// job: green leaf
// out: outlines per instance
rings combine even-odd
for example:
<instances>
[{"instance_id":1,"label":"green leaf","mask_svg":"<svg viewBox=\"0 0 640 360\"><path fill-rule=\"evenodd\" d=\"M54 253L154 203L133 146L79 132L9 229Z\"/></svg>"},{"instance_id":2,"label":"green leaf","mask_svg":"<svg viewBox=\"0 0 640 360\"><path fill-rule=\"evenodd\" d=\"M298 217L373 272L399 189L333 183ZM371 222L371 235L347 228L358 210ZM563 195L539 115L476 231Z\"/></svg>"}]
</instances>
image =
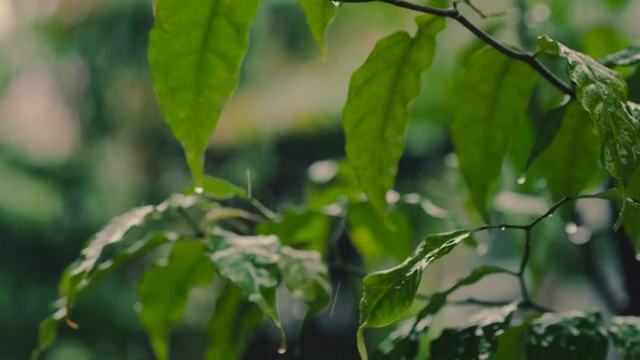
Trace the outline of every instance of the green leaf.
<instances>
[{"instance_id":1,"label":"green leaf","mask_svg":"<svg viewBox=\"0 0 640 360\"><path fill-rule=\"evenodd\" d=\"M156 18L155 25L150 34L148 53L154 85L164 117L176 137L181 143L185 150L187 160L197 186L201 186L203 178L204 152L223 108L236 87L239 79L240 66L247 50L249 25L254 20L260 0L237 1L233 0L214 0L210 1L190 0L158 0L156 6Z\"/></svg>"},{"instance_id":2,"label":"green leaf","mask_svg":"<svg viewBox=\"0 0 640 360\"><path fill-rule=\"evenodd\" d=\"M280 282L279 262L281 258L279 254L280 244L276 236L242 236L225 231L215 227L210 234L211 242L210 257L219 274L243 291L248 300L256 304L274 323L278 327L284 342L284 333L280 321L276 301L276 290Z\"/></svg>"},{"instance_id":3,"label":"green leaf","mask_svg":"<svg viewBox=\"0 0 640 360\"><path fill-rule=\"evenodd\" d=\"M455 360L478 359L489 359L497 349L497 337L501 334L509 327L512 314L517 308L517 304L513 303L501 308L487 309L480 312L473 317L470 324L461 329L445 329L439 337L431 343L431 360Z\"/></svg>"},{"instance_id":4,"label":"green leaf","mask_svg":"<svg viewBox=\"0 0 640 360\"><path fill-rule=\"evenodd\" d=\"M331 288L327 266L322 260L321 254L316 251L307 251L297 250L287 246L284 246L280 249L281 259L279 263L283 281L286 286L295 298L299 299L309 304L309 314L312 315L324 309L329 302L330 298Z\"/></svg>"},{"instance_id":5,"label":"green leaf","mask_svg":"<svg viewBox=\"0 0 640 360\"><path fill-rule=\"evenodd\" d=\"M247 192L243 189L223 179L207 176L202 177L201 187L198 191L202 190L203 193L222 199L237 196L243 198L248 198ZM184 192L187 194L192 194L197 193L196 187L192 185Z\"/></svg>"},{"instance_id":6,"label":"green leaf","mask_svg":"<svg viewBox=\"0 0 640 360\"><path fill-rule=\"evenodd\" d=\"M183 241L175 244L169 258L161 260L145 273L139 285L139 289L142 307L139 313L140 319L150 339L155 355L160 359L167 359L169 353L168 336L168 326L180 320L191 288L204 286L210 283L214 274L212 263L205 255L205 245L198 241Z\"/></svg>"},{"instance_id":7,"label":"green leaf","mask_svg":"<svg viewBox=\"0 0 640 360\"><path fill-rule=\"evenodd\" d=\"M598 313L586 313L577 311L562 313L547 313L539 318L532 321L527 334L526 348L527 358L531 359L568 360L576 359L585 360L600 360L606 358L608 341L601 317Z\"/></svg>"},{"instance_id":8,"label":"green leaf","mask_svg":"<svg viewBox=\"0 0 640 360\"><path fill-rule=\"evenodd\" d=\"M529 325L527 321L517 326L511 327L497 337L497 349L491 358L493 360L503 360L526 359L525 346L527 330Z\"/></svg>"},{"instance_id":9,"label":"green leaf","mask_svg":"<svg viewBox=\"0 0 640 360\"><path fill-rule=\"evenodd\" d=\"M636 254L640 254L640 209L636 208L631 202L632 206L627 207L624 218L623 223L624 230L627 235L634 246ZM640 171L635 171L632 175L630 182L626 190L626 196L630 198L640 198ZM625 201L630 202L627 198Z\"/></svg>"},{"instance_id":10,"label":"green leaf","mask_svg":"<svg viewBox=\"0 0 640 360\"><path fill-rule=\"evenodd\" d=\"M409 119L408 108L410 103L419 93L421 76L430 66L433 60L436 48L435 37L445 26L445 19L426 15L415 18L419 29L413 38L405 32L397 32L379 41L363 65L353 73L350 84L348 99L343 111L343 121L346 140L346 155L368 197L377 211L384 214L386 207L386 192L392 188L397 170L397 164L403 152L405 140L405 133Z\"/></svg>"},{"instance_id":11,"label":"green leaf","mask_svg":"<svg viewBox=\"0 0 640 360\"><path fill-rule=\"evenodd\" d=\"M186 196L181 194L175 194L157 206L146 206L133 209L124 214L114 218L105 228L93 236L84 247L78 259L67 268L61 278L59 289L60 297L56 302L54 314L43 322L41 338L38 348L34 353L35 357L49 346L55 337L55 326L66 319L70 325L69 314L76 302L86 294L89 290L122 265L149 252L162 245L184 237L191 238L201 231L196 227L200 220L212 205L212 200L201 195Z\"/></svg>"},{"instance_id":12,"label":"green leaf","mask_svg":"<svg viewBox=\"0 0 640 360\"><path fill-rule=\"evenodd\" d=\"M639 164L640 152L640 121L632 115L627 103L627 85L619 73L605 67L586 55L575 51L547 37L541 37L538 41L538 49L565 58L567 62L567 73L576 87L577 98L582 106L590 115L593 127L601 142L601 162L607 171L626 187L630 177Z\"/></svg>"},{"instance_id":13,"label":"green leaf","mask_svg":"<svg viewBox=\"0 0 640 360\"><path fill-rule=\"evenodd\" d=\"M467 276L458 280L453 286L444 291L433 294L428 304L419 313L414 319L408 320L412 325L407 329L406 324L401 325L396 331L392 332L388 338L382 343L376 352L374 358L387 359L401 358L401 354L409 359L413 358L417 353L420 338L428 331L434 315L438 313L446 304L448 296L459 288L465 286L472 285L488 275L510 273L510 271L496 266L482 266L475 269Z\"/></svg>"},{"instance_id":14,"label":"green leaf","mask_svg":"<svg viewBox=\"0 0 640 360\"><path fill-rule=\"evenodd\" d=\"M411 242L412 238L411 228L406 215L402 212L395 209L389 211L386 216L386 219L375 210L370 202L356 202L349 205L347 216L348 227L347 228L352 242L355 247L365 258L373 261L384 256L391 256L398 260L403 260L412 253L412 246Z\"/></svg>"},{"instance_id":15,"label":"green leaf","mask_svg":"<svg viewBox=\"0 0 640 360\"><path fill-rule=\"evenodd\" d=\"M618 316L612 318L609 333L614 345L620 350L625 360L635 360L640 359L640 317L626 316Z\"/></svg>"},{"instance_id":16,"label":"green leaf","mask_svg":"<svg viewBox=\"0 0 640 360\"><path fill-rule=\"evenodd\" d=\"M328 26L335 17L336 7L330 0L300 0L300 3L305 14L307 23L314 39L318 46L322 59L326 59L327 55L326 46L326 34Z\"/></svg>"},{"instance_id":17,"label":"green leaf","mask_svg":"<svg viewBox=\"0 0 640 360\"><path fill-rule=\"evenodd\" d=\"M477 53L469 62L456 84L451 127L453 142L461 171L469 189L471 200L483 216L485 221L489 220L487 204L492 186L500 174L503 161L523 119L537 79L536 73L525 63L509 58L493 49L487 48Z\"/></svg>"},{"instance_id":18,"label":"green leaf","mask_svg":"<svg viewBox=\"0 0 640 360\"><path fill-rule=\"evenodd\" d=\"M245 297L242 291L234 285L230 284L226 286L224 291L216 301L216 309L207 326L207 330L209 337L209 345L204 356L206 360L233 359L240 359L243 351L246 346L247 338L252 329L259 325L263 318L263 314L259 307L252 303L245 301Z\"/></svg>"},{"instance_id":19,"label":"green leaf","mask_svg":"<svg viewBox=\"0 0 640 360\"><path fill-rule=\"evenodd\" d=\"M452 251L459 243L470 236L470 231L460 230L444 234L432 235L423 240L412 256L408 258L401 264L389 269L370 274L363 279L363 293L359 304L360 314L360 325L357 333L358 347L361 357L366 360L367 354L363 334L364 329L372 327L382 327L390 324L398 320L407 312L414 302L423 271L426 266Z\"/></svg>"},{"instance_id":20,"label":"green leaf","mask_svg":"<svg viewBox=\"0 0 640 360\"><path fill-rule=\"evenodd\" d=\"M598 140L591 130L587 113L576 103L572 102L568 106L560 129L551 145L542 153L539 159L541 165L541 172L546 181L549 190L556 201L566 196L577 196L586 188L593 183L594 179L601 173L598 163L599 155Z\"/></svg>"},{"instance_id":21,"label":"green leaf","mask_svg":"<svg viewBox=\"0 0 640 360\"><path fill-rule=\"evenodd\" d=\"M271 234L277 235L280 240L282 245L287 245L297 249L306 250L316 250L325 255L327 248L327 244L330 234L331 221L330 217L316 210L309 210L298 212L291 210L285 210L279 218L260 224L258 228L258 233L265 235Z\"/></svg>"},{"instance_id":22,"label":"green leaf","mask_svg":"<svg viewBox=\"0 0 640 360\"><path fill-rule=\"evenodd\" d=\"M551 110L538 119L533 119L533 127L535 135L535 141L526 163L525 168L525 173L529 168L535 159L536 160L541 153L550 146L560 129L567 110L568 104L564 104Z\"/></svg>"}]
</instances>

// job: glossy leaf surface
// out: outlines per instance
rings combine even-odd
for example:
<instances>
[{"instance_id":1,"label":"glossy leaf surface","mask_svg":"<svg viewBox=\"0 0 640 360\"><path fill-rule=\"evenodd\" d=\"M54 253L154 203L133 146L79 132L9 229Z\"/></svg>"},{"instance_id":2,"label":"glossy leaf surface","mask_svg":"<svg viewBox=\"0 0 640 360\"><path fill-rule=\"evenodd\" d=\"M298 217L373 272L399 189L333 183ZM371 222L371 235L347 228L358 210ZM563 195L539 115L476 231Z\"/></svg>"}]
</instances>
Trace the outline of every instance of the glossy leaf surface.
<instances>
[{"instance_id":1,"label":"glossy leaf surface","mask_svg":"<svg viewBox=\"0 0 640 360\"><path fill-rule=\"evenodd\" d=\"M283 246L280 251L281 259L279 263L284 283L294 297L303 301L309 304L309 314L312 315L324 309L329 302L331 290L331 285L329 281L329 273L326 265L322 260L321 254L316 251L309 251L297 250L287 246Z\"/></svg>"},{"instance_id":2,"label":"glossy leaf surface","mask_svg":"<svg viewBox=\"0 0 640 360\"><path fill-rule=\"evenodd\" d=\"M611 318L611 323L609 333L614 345L617 347L622 354L625 360L634 360L640 358L640 318L631 316L619 316Z\"/></svg>"},{"instance_id":3,"label":"glossy leaf surface","mask_svg":"<svg viewBox=\"0 0 640 360\"><path fill-rule=\"evenodd\" d=\"M386 208L385 198L387 191L393 187L397 170L397 164L404 149L405 133L409 119L408 108L410 102L419 94L421 74L431 66L436 48L435 35L444 28L445 19L428 16L420 16L415 19L419 29L413 38L405 32L397 32L379 41L363 65L353 73L349 87L349 95L343 111L343 122L346 139L345 150L349 161L369 199L378 212L384 213Z\"/></svg>"},{"instance_id":4,"label":"glossy leaf surface","mask_svg":"<svg viewBox=\"0 0 640 360\"><path fill-rule=\"evenodd\" d=\"M601 64L608 67L619 66L631 66L635 65L640 64L640 46L631 46L623 50L607 56L599 60Z\"/></svg>"},{"instance_id":5,"label":"glossy leaf surface","mask_svg":"<svg viewBox=\"0 0 640 360\"><path fill-rule=\"evenodd\" d=\"M157 0L155 8L156 19L154 27L150 34L148 54L154 85L163 114L173 133L183 146L196 185L201 186L203 176L204 152L222 110L238 83L240 66L247 50L249 25L254 20L260 0L239 1L229 0L202 1L198 0Z\"/></svg>"}]
</instances>

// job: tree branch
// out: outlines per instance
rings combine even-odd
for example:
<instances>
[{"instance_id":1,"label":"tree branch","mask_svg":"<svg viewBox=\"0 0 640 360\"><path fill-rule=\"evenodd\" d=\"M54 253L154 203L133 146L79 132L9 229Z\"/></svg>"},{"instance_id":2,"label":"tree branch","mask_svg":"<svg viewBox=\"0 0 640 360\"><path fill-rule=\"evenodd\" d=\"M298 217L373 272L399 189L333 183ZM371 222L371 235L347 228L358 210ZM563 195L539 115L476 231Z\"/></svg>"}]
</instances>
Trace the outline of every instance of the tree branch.
<instances>
[{"instance_id":1,"label":"tree branch","mask_svg":"<svg viewBox=\"0 0 640 360\"><path fill-rule=\"evenodd\" d=\"M527 52L511 48L501 43L475 25L462 14L454 7L443 9L416 4L402 0L341 0L346 3L355 2L370 2L377 1L389 4L395 6L437 16L450 18L456 21L466 28L478 38L496 50L513 59L527 63L531 67L560 91L572 97L575 97L575 92L573 88L558 77L539 61L537 59L534 54Z\"/></svg>"}]
</instances>

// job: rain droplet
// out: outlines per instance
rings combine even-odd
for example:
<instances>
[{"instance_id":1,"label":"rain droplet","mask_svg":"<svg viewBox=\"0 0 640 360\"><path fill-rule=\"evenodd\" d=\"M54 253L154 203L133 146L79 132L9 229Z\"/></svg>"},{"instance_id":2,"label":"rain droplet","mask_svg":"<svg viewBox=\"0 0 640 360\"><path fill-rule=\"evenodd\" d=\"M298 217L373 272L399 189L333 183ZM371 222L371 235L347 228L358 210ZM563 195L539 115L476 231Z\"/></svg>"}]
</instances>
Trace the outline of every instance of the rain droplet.
<instances>
[{"instance_id":1,"label":"rain droplet","mask_svg":"<svg viewBox=\"0 0 640 360\"><path fill-rule=\"evenodd\" d=\"M281 355L285 354L287 350L287 346L285 342L282 342L278 348L277 352Z\"/></svg>"},{"instance_id":2,"label":"rain droplet","mask_svg":"<svg viewBox=\"0 0 640 360\"><path fill-rule=\"evenodd\" d=\"M505 225L501 225L503 226L500 226L500 230L505 231L506 230L506 226Z\"/></svg>"},{"instance_id":3,"label":"rain droplet","mask_svg":"<svg viewBox=\"0 0 640 360\"><path fill-rule=\"evenodd\" d=\"M203 189L202 187L198 186L194 188L194 192L197 194L202 194L204 190Z\"/></svg>"},{"instance_id":4,"label":"rain droplet","mask_svg":"<svg viewBox=\"0 0 640 360\"><path fill-rule=\"evenodd\" d=\"M332 3L335 7L339 7L340 6L340 2L338 1L332 1L334 0L331 1Z\"/></svg>"},{"instance_id":5,"label":"rain droplet","mask_svg":"<svg viewBox=\"0 0 640 360\"><path fill-rule=\"evenodd\" d=\"M636 254L635 259L638 261L640 261L640 254Z\"/></svg>"},{"instance_id":6,"label":"rain droplet","mask_svg":"<svg viewBox=\"0 0 640 360\"><path fill-rule=\"evenodd\" d=\"M479 244L476 250L477 255L478 253L478 256L484 256L488 251L488 246L485 244Z\"/></svg>"},{"instance_id":7,"label":"rain droplet","mask_svg":"<svg viewBox=\"0 0 640 360\"><path fill-rule=\"evenodd\" d=\"M519 177L516 181L518 185L522 185L525 184L525 183L527 179L526 180L526 175L523 175Z\"/></svg>"}]
</instances>

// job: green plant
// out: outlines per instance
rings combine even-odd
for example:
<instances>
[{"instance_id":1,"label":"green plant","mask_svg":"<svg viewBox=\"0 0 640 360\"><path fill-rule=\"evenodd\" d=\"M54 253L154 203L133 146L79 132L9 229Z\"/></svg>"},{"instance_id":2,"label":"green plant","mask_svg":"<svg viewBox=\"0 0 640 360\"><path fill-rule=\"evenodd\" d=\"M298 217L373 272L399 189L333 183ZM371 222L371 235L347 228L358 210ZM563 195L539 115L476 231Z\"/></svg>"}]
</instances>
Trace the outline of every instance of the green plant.
<instances>
[{"instance_id":1,"label":"green plant","mask_svg":"<svg viewBox=\"0 0 640 360\"><path fill-rule=\"evenodd\" d=\"M323 310L330 301L331 287L327 259L331 257L335 266L357 275L362 271L340 258L329 235L330 218L339 218L366 259L387 253L403 263L364 276L357 343L361 358L369 357L363 330L388 326L406 318L418 298L423 304L371 354L377 358L415 358L436 316L446 305L469 304L489 307L461 329L446 329L429 345L432 359L507 358L605 358L610 337L629 359L637 356L638 318L616 317L607 331L599 312L556 312L536 302L531 295L527 275L539 228L556 212L568 221L575 221L571 205L578 199L610 200L618 207L614 230L623 227L636 247L640 246L639 212L640 175L636 172L640 159L640 105L628 100L628 85L619 69L640 64L640 50L634 46L596 60L544 35L538 39L535 54L503 45L473 23L458 8L465 5L485 17L470 1L454 1L450 8L418 5L400 0L383 0L390 5L424 13L415 19L417 29L413 35L401 30L379 41L364 64L352 76L348 97L342 116L348 163L329 164L333 173L327 184L316 184L303 212L273 213L244 190L221 179L204 176L204 153L222 110L237 85L241 64L247 49L249 27L258 11L259 1L192 1L158 0L153 3L156 22L149 39L149 56L154 84L164 117L184 149L194 185L183 194L175 194L159 205L136 208L116 218L88 242L79 258L63 274L54 313L41 324L39 345L32 357L37 358L53 341L60 322L76 328L70 313L77 301L114 270L132 260L148 254L158 260L143 276L139 286L141 303L140 318L158 358L168 358L167 328L181 318L190 289L216 282L216 309L207 327L211 341L205 357L212 359L238 358L243 350L243 338L267 315L279 330L282 342L279 352L286 352L286 341L277 306L276 291L283 283L293 296L309 305L307 318ZM422 75L430 68L437 50L436 36L445 29L447 18L459 23L488 46L474 52L454 86L450 129L456 157L473 207L485 224L426 235L414 251L406 239L407 222L400 205L424 204L425 198L391 193L405 145L410 103L420 94ZM478 267L447 289L426 297L418 293L423 274L428 265L445 257L460 244L477 247L476 234L504 231L523 234L524 244L517 271L491 265ZM520 185L537 177L546 180L546 190L556 202L547 211L521 224L492 221L497 216L491 205L505 162L526 118L531 119L528 154L514 167L530 176L517 179ZM513 276L519 284L520 298L495 303L476 299L448 300L452 292L496 274ZM337 8L329 1L301 0L312 33L325 57L324 34ZM607 172L616 185L599 193L583 194L588 187L603 180ZM478 223L480 219L449 219L449 223ZM566 63L565 75L554 70L560 60ZM538 85L539 78L552 86ZM364 231L373 235L357 236Z\"/></svg>"}]
</instances>

